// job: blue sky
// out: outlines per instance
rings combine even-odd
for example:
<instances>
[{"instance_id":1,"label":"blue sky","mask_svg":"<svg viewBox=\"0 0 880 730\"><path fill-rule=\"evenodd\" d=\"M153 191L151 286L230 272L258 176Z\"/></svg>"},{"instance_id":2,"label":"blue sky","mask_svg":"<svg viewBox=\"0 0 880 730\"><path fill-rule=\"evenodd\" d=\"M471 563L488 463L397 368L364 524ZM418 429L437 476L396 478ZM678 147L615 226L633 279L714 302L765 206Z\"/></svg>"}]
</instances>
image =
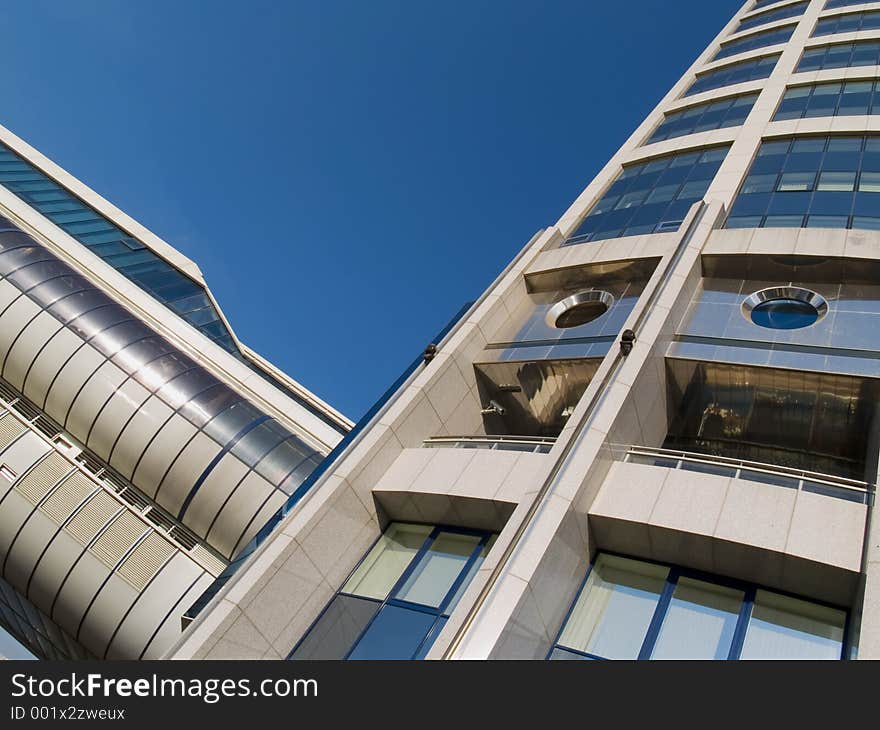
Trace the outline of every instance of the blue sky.
<instances>
[{"instance_id":1,"label":"blue sky","mask_svg":"<svg viewBox=\"0 0 880 730\"><path fill-rule=\"evenodd\" d=\"M1 122L199 263L239 338L356 420L465 301L475 298L538 228L552 224L739 6L738 0L527 2L512 0L304 1L32 0L2 4Z\"/></svg>"}]
</instances>

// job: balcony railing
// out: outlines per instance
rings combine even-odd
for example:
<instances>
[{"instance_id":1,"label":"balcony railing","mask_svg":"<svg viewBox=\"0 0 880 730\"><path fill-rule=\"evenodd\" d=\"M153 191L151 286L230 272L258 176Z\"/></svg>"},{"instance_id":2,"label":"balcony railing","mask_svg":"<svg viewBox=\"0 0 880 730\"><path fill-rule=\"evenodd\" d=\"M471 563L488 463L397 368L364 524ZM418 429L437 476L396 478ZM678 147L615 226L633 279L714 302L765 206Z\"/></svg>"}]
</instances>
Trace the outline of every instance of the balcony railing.
<instances>
[{"instance_id":1,"label":"balcony railing","mask_svg":"<svg viewBox=\"0 0 880 730\"><path fill-rule=\"evenodd\" d=\"M423 446L429 448L451 448L499 450L547 454L556 442L556 438L546 437L496 436L451 436L449 437L436 437L425 440Z\"/></svg>"},{"instance_id":2,"label":"balcony railing","mask_svg":"<svg viewBox=\"0 0 880 730\"><path fill-rule=\"evenodd\" d=\"M873 488L868 483L832 475L763 463L684 451L638 446L632 446L624 450L623 461L744 479L828 496L867 505L872 502Z\"/></svg>"}]
</instances>

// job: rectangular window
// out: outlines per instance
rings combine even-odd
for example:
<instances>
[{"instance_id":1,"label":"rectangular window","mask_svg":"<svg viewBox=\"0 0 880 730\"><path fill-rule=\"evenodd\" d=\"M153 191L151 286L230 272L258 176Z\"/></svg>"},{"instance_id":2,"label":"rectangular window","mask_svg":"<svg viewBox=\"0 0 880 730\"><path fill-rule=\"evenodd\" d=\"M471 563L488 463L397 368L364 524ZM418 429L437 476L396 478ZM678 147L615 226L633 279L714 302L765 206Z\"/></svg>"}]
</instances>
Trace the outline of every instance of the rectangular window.
<instances>
[{"instance_id":1,"label":"rectangular window","mask_svg":"<svg viewBox=\"0 0 880 730\"><path fill-rule=\"evenodd\" d=\"M733 204L726 226L730 228L758 227L861 228L874 229L880 202L880 138L869 136L834 136L826 137L780 140L763 143Z\"/></svg>"},{"instance_id":2,"label":"rectangular window","mask_svg":"<svg viewBox=\"0 0 880 730\"><path fill-rule=\"evenodd\" d=\"M759 32L734 40L722 44L720 49L711 60L718 60L749 51L774 45L787 43L791 36L796 26L795 24L787 26Z\"/></svg>"},{"instance_id":3,"label":"rectangular window","mask_svg":"<svg viewBox=\"0 0 880 730\"><path fill-rule=\"evenodd\" d=\"M0 477L1 477L9 482L14 482L16 478L16 474L11 468L4 464L0 466Z\"/></svg>"},{"instance_id":4,"label":"rectangular window","mask_svg":"<svg viewBox=\"0 0 880 730\"><path fill-rule=\"evenodd\" d=\"M822 46L805 50L795 72L803 72L839 68L879 65L880 61L880 42L871 40L848 43Z\"/></svg>"},{"instance_id":5,"label":"rectangular window","mask_svg":"<svg viewBox=\"0 0 880 730\"><path fill-rule=\"evenodd\" d=\"M840 15L819 19L811 37L813 37L865 30L872 30L880 28L880 11L863 11L865 12Z\"/></svg>"},{"instance_id":6,"label":"rectangular window","mask_svg":"<svg viewBox=\"0 0 880 730\"><path fill-rule=\"evenodd\" d=\"M751 110L757 98L758 94L748 94L724 100L711 102L668 114L647 141L648 144L699 132L741 125Z\"/></svg>"},{"instance_id":7,"label":"rectangular window","mask_svg":"<svg viewBox=\"0 0 880 730\"><path fill-rule=\"evenodd\" d=\"M751 17L747 17L740 22L736 32L742 31L780 20L798 16L803 14L809 2L801 2L774 10L770 10Z\"/></svg>"},{"instance_id":8,"label":"rectangular window","mask_svg":"<svg viewBox=\"0 0 880 730\"><path fill-rule=\"evenodd\" d=\"M491 548L495 536L485 532L403 523L391 523L289 656L294 659L420 659L424 657Z\"/></svg>"},{"instance_id":9,"label":"rectangular window","mask_svg":"<svg viewBox=\"0 0 880 730\"><path fill-rule=\"evenodd\" d=\"M876 81L852 81L843 83L837 82L798 87L788 89L774 117L774 121L812 117L839 116L863 116L871 114L880 114L880 104L874 104L877 97Z\"/></svg>"},{"instance_id":10,"label":"rectangular window","mask_svg":"<svg viewBox=\"0 0 880 730\"><path fill-rule=\"evenodd\" d=\"M741 658L746 659L840 659L846 615L845 611L758 589L746 633Z\"/></svg>"},{"instance_id":11,"label":"rectangular window","mask_svg":"<svg viewBox=\"0 0 880 730\"><path fill-rule=\"evenodd\" d=\"M863 5L869 0L828 0L823 9L828 10L853 6L858 5Z\"/></svg>"},{"instance_id":12,"label":"rectangular window","mask_svg":"<svg viewBox=\"0 0 880 730\"><path fill-rule=\"evenodd\" d=\"M677 230L691 206L702 197L725 157L728 147L724 146L703 151L682 153L628 166L589 212L575 233L564 245L609 239L623 236Z\"/></svg>"},{"instance_id":13,"label":"rectangular window","mask_svg":"<svg viewBox=\"0 0 880 730\"><path fill-rule=\"evenodd\" d=\"M603 554L597 560L558 641L561 646L598 658L619 659L637 659L664 588L669 571L665 567L621 557Z\"/></svg>"},{"instance_id":14,"label":"rectangular window","mask_svg":"<svg viewBox=\"0 0 880 730\"><path fill-rule=\"evenodd\" d=\"M683 96L689 96L699 93L731 85L769 77L779 58L779 54L772 55L731 64L698 75L695 80Z\"/></svg>"},{"instance_id":15,"label":"rectangular window","mask_svg":"<svg viewBox=\"0 0 880 730\"><path fill-rule=\"evenodd\" d=\"M748 584L649 562L599 553L549 654L548 659L588 660L593 659L679 659L714 660L756 659L843 659L843 637L847 616L844 610L789 596Z\"/></svg>"}]
</instances>

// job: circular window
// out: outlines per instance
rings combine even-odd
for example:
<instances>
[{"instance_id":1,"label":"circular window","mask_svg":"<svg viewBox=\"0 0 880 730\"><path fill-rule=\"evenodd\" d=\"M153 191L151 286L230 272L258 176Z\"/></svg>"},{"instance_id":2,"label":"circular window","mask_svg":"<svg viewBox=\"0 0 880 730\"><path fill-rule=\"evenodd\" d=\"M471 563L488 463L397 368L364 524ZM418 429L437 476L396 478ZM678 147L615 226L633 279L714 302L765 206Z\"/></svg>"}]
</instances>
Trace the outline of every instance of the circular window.
<instances>
[{"instance_id":1,"label":"circular window","mask_svg":"<svg viewBox=\"0 0 880 730\"><path fill-rule=\"evenodd\" d=\"M807 327L819 321L827 312L828 306L826 300L820 295L810 290L796 287L773 287L753 293L743 303L743 315L756 325L767 328L789 330Z\"/></svg>"},{"instance_id":2,"label":"circular window","mask_svg":"<svg viewBox=\"0 0 880 730\"><path fill-rule=\"evenodd\" d=\"M572 328L586 324L603 315L614 303L614 298L610 293L600 290L592 290L577 293L567 297L553 305L548 311L546 321L549 326L560 329Z\"/></svg>"}]
</instances>

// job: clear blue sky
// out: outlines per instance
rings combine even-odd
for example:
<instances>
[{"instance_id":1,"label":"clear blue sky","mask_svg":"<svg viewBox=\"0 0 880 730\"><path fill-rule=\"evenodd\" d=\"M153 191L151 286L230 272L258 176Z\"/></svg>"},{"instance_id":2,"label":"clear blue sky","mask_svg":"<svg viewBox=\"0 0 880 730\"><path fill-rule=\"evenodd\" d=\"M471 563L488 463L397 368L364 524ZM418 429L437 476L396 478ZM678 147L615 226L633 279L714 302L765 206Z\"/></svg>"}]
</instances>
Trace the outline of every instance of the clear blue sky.
<instances>
[{"instance_id":1,"label":"clear blue sky","mask_svg":"<svg viewBox=\"0 0 880 730\"><path fill-rule=\"evenodd\" d=\"M196 261L241 339L356 420L462 304L476 297L538 228L552 224L739 6L738 0L522 2L516 0L356 1L30 0L0 7L4 31L0 54L1 122Z\"/></svg>"}]
</instances>

